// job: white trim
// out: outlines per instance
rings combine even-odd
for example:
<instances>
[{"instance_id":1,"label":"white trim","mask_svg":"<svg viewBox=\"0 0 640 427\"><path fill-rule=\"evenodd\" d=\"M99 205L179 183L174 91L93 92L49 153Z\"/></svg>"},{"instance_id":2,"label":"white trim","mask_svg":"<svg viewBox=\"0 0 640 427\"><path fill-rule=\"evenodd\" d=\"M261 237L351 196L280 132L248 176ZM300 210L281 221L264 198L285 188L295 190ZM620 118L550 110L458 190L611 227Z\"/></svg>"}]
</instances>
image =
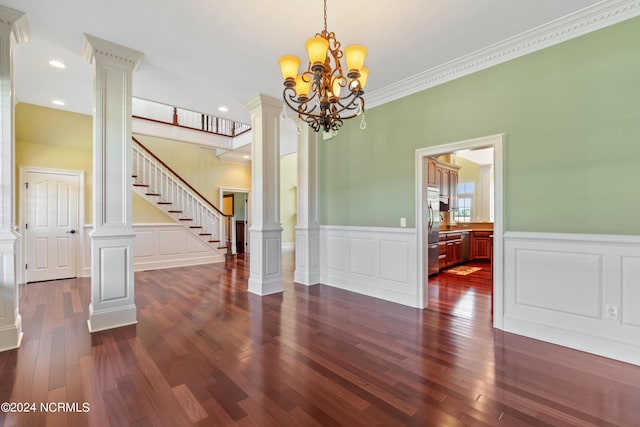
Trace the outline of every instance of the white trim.
<instances>
[{"instance_id":1,"label":"white trim","mask_svg":"<svg viewBox=\"0 0 640 427\"><path fill-rule=\"evenodd\" d=\"M249 229L251 225L251 190L244 188L219 187L219 205L221 212L223 205L223 197L225 192L230 193L243 193L247 195L247 200L245 212L245 253L250 253L250 248L251 246L249 234ZM235 254L236 253L236 249L235 245L232 245L232 253ZM235 236L235 226L233 232ZM235 243L235 239L232 241ZM235 216L234 219L235 222Z\"/></svg>"},{"instance_id":2,"label":"white trim","mask_svg":"<svg viewBox=\"0 0 640 427\"><path fill-rule=\"evenodd\" d=\"M368 108L373 108L427 89L543 49L640 15L640 0L605 0L588 7L479 50L417 74L367 94L366 99Z\"/></svg>"},{"instance_id":3,"label":"white trim","mask_svg":"<svg viewBox=\"0 0 640 427\"><path fill-rule=\"evenodd\" d=\"M76 253L76 277L82 277L83 273L83 267L85 260L85 252L83 248L83 244L85 237L85 194L84 171L26 166L20 166L19 171L19 190L20 200L19 215L20 245L18 265L18 284L26 284L26 273L25 269L21 268L27 258L26 252L27 248L25 238L25 234L23 229L27 219L27 199L25 189L26 178L29 172L40 173L69 175L78 177L78 223Z\"/></svg>"},{"instance_id":4,"label":"white trim","mask_svg":"<svg viewBox=\"0 0 640 427\"><path fill-rule=\"evenodd\" d=\"M357 293L417 308L416 292L418 280L415 275L415 259L410 255L415 253L416 229L381 227L320 226L320 255L320 283Z\"/></svg>"},{"instance_id":5,"label":"white trim","mask_svg":"<svg viewBox=\"0 0 640 427\"><path fill-rule=\"evenodd\" d=\"M142 224L132 224L136 237L134 248L134 271L141 271L180 267L220 262L224 262L224 256L214 249L206 242L200 239L182 225L175 223L146 223ZM92 230L92 224L84 225L85 230L84 235L86 236L79 245L86 254L82 268L81 277L91 277L91 259L90 254L91 244L88 231ZM171 233L173 253L162 253L163 233Z\"/></svg>"},{"instance_id":6,"label":"white trim","mask_svg":"<svg viewBox=\"0 0 640 427\"><path fill-rule=\"evenodd\" d=\"M503 157L503 146L505 139L505 134L498 134L489 136L424 148L416 150L415 165L416 193L415 197L416 203L416 227L418 231L416 235L417 277L421 279L416 282L416 307L426 308L428 304L428 296L427 285L423 285L424 269L424 250L422 242L424 225L422 220L423 190L423 157L434 156L465 149L477 149L492 146L494 150L494 201L495 205L493 233L494 250L493 261L493 291L494 299L493 326L499 329L503 327L503 235L504 226Z\"/></svg>"},{"instance_id":7,"label":"white trim","mask_svg":"<svg viewBox=\"0 0 640 427\"><path fill-rule=\"evenodd\" d=\"M295 243L293 242L283 242L282 245L282 249L280 249L284 252L290 252L295 250Z\"/></svg>"},{"instance_id":8,"label":"white trim","mask_svg":"<svg viewBox=\"0 0 640 427\"><path fill-rule=\"evenodd\" d=\"M222 149L229 150L231 147L231 138L218 135L193 129L166 124L138 118L132 118L132 134L137 135L148 136L169 139L174 141L199 145L207 149Z\"/></svg>"},{"instance_id":9,"label":"white trim","mask_svg":"<svg viewBox=\"0 0 640 427\"><path fill-rule=\"evenodd\" d=\"M508 232L504 236L504 330L584 351L640 365L640 313L637 309L640 304L640 286L637 280L640 275L640 236L600 235L555 233Z\"/></svg>"}]
</instances>

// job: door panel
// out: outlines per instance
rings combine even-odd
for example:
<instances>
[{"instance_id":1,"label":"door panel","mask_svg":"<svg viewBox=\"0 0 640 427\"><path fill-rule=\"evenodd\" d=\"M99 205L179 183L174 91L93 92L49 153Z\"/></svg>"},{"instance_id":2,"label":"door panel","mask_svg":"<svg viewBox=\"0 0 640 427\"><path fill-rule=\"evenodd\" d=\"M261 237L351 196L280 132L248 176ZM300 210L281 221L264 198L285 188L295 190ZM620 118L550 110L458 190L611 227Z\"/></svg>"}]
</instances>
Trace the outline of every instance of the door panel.
<instances>
[{"instance_id":1,"label":"door panel","mask_svg":"<svg viewBox=\"0 0 640 427\"><path fill-rule=\"evenodd\" d=\"M27 172L27 178L28 186L26 192L27 201L26 224L25 230L26 234L27 282L77 277L77 250L78 240L76 232L78 228L78 176L58 173Z\"/></svg>"}]
</instances>

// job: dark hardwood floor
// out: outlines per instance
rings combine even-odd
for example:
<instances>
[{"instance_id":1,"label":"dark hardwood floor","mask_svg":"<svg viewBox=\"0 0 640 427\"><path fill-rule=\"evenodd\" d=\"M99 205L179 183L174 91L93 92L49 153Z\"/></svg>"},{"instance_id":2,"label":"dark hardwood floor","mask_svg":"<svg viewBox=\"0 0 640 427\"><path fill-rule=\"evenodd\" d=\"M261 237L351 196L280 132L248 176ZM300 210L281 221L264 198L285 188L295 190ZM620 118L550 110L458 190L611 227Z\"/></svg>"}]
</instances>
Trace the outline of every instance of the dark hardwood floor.
<instances>
[{"instance_id":1,"label":"dark hardwood floor","mask_svg":"<svg viewBox=\"0 0 640 427\"><path fill-rule=\"evenodd\" d=\"M480 269L468 275L458 275L449 273L445 270L439 274L429 277L428 282L429 286L428 303L429 309L442 313L474 319L478 322L492 322L491 311L492 275L490 263L482 261L473 261L463 264L467 267Z\"/></svg>"},{"instance_id":2,"label":"dark hardwood floor","mask_svg":"<svg viewBox=\"0 0 640 427\"><path fill-rule=\"evenodd\" d=\"M89 335L86 323L90 291L88 279L35 283L20 288L24 338L19 350L0 353L0 401L19 403L59 402L78 403L78 412L0 413L0 425L51 426L223 426L228 425L255 426L406 426L528 426L640 426L640 367L493 330L488 319L488 293L472 285L464 292L449 282L457 278L440 276L433 308L443 312L413 309L324 286L307 287L293 284L290 257L284 270L285 293L261 298L247 292L248 259L240 255L235 266L220 264L136 273L137 325ZM84 401L91 410L82 413Z\"/></svg>"}]
</instances>

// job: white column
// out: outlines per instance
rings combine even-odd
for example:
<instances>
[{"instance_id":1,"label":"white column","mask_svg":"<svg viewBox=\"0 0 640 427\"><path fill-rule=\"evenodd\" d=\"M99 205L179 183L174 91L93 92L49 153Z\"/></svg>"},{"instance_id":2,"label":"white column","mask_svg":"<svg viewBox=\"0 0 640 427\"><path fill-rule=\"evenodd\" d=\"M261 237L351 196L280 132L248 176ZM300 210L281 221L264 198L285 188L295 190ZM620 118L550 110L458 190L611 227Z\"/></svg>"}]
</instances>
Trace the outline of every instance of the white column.
<instances>
[{"instance_id":1,"label":"white column","mask_svg":"<svg viewBox=\"0 0 640 427\"><path fill-rule=\"evenodd\" d=\"M0 5L0 194L0 351L14 349L19 347L22 339L21 318L18 308L19 302L17 263L19 259L18 254L18 240L21 236L15 232L15 167L14 102L13 57L15 45L21 42L27 41L28 28L26 15L22 12Z\"/></svg>"},{"instance_id":2,"label":"white column","mask_svg":"<svg viewBox=\"0 0 640 427\"><path fill-rule=\"evenodd\" d=\"M284 291L281 275L281 242L282 228L280 224L280 118L279 114L282 110L282 101L271 97L259 94L249 100L246 104L251 113L252 137L252 223L249 229L251 253L250 258L250 276L248 284L248 291L260 295L266 295Z\"/></svg>"},{"instance_id":3,"label":"white column","mask_svg":"<svg viewBox=\"0 0 640 427\"><path fill-rule=\"evenodd\" d=\"M83 56L93 65L94 95L93 177L93 230L90 234L91 242L91 299L88 324L90 333L136 323L136 307L134 301L134 236L131 218L132 180L131 173L132 151L131 120L131 101L132 74L142 58L142 53L85 34L83 42Z\"/></svg>"},{"instance_id":4,"label":"white column","mask_svg":"<svg viewBox=\"0 0 640 427\"><path fill-rule=\"evenodd\" d=\"M298 136L297 155L297 221L295 229L296 237L294 282L306 285L312 285L320 283L319 255L319 234L318 175L318 155L319 133L315 132L305 122L299 122L299 126L301 131Z\"/></svg>"}]
</instances>

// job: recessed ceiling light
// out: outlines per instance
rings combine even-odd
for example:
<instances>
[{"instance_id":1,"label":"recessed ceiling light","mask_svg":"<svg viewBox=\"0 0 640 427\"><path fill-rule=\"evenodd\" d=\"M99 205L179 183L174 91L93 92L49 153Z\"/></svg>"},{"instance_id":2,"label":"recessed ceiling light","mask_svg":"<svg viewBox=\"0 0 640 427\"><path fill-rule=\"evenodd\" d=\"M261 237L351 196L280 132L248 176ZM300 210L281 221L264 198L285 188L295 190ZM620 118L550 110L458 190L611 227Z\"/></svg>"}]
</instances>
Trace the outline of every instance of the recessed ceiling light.
<instances>
[{"instance_id":1,"label":"recessed ceiling light","mask_svg":"<svg viewBox=\"0 0 640 427\"><path fill-rule=\"evenodd\" d=\"M250 156L248 155L244 155L243 158L246 159L250 159Z\"/></svg>"},{"instance_id":2,"label":"recessed ceiling light","mask_svg":"<svg viewBox=\"0 0 640 427\"><path fill-rule=\"evenodd\" d=\"M59 100L53 100L52 103L56 105L63 106L66 104L63 101Z\"/></svg>"},{"instance_id":3,"label":"recessed ceiling light","mask_svg":"<svg viewBox=\"0 0 640 427\"><path fill-rule=\"evenodd\" d=\"M229 109L225 106L221 106L217 109L222 112L227 112L228 110Z\"/></svg>"},{"instance_id":4,"label":"recessed ceiling light","mask_svg":"<svg viewBox=\"0 0 640 427\"><path fill-rule=\"evenodd\" d=\"M66 65L60 61L56 60L51 60L49 61L48 62L50 66L57 68L62 69L66 68Z\"/></svg>"}]
</instances>

